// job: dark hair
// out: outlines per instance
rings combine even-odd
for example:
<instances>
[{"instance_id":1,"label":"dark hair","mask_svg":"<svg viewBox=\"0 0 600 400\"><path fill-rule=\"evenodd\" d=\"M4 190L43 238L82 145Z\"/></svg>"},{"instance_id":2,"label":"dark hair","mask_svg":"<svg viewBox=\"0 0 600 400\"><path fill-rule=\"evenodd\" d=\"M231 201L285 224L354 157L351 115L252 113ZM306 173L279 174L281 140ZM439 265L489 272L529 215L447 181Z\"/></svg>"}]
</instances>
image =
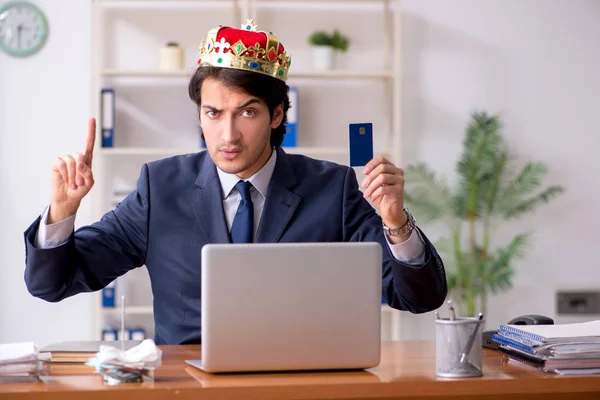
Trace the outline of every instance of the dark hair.
<instances>
[{"instance_id":1,"label":"dark hair","mask_svg":"<svg viewBox=\"0 0 600 400\"><path fill-rule=\"evenodd\" d=\"M264 101L268 107L271 119L273 119L274 109L281 104L283 104L283 118L281 123L278 127L271 129L271 145L278 148L281 144L286 131L285 124L287 121L287 112L290 106L288 94L289 88L286 83L276 78L260 73L240 70L229 68L224 68L209 66L198 67L190 80L188 90L190 99L200 108L201 102L201 91L202 85L205 79L210 78L216 79L224 84L228 87L241 90Z\"/></svg>"}]
</instances>

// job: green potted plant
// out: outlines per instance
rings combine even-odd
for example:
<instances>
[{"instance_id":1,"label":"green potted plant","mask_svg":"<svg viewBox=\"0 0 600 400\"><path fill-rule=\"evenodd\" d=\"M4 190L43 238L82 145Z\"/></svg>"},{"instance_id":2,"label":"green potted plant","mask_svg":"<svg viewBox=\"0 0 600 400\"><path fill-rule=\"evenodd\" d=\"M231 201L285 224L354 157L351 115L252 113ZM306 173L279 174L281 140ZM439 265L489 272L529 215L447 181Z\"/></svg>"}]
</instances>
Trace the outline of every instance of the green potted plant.
<instances>
[{"instance_id":1,"label":"green potted plant","mask_svg":"<svg viewBox=\"0 0 600 400\"><path fill-rule=\"evenodd\" d=\"M435 244L446 265L449 293L462 316L474 316L477 309L487 315L487 299L490 292L495 293L507 290L512 286L512 279L515 273L514 260L526 257L526 250L531 240L531 232L516 233L508 243L500 244L493 240L495 229L500 223L515 219L534 211L537 207L548 202L564 191L562 186L541 187L541 181L548 171L547 167L541 162L528 161L517 173L512 159L500 133L501 125L499 118L483 112L473 114L464 139L462 156L457 164L458 183L455 188L450 188L445 178L440 178L424 163L407 166L405 173L405 201L422 222L443 222L447 229L446 235Z\"/></svg>"},{"instance_id":2,"label":"green potted plant","mask_svg":"<svg viewBox=\"0 0 600 400\"><path fill-rule=\"evenodd\" d=\"M313 47L313 63L316 70L330 70L334 64L334 57L336 52L346 52L350 42L347 36L343 35L337 29L330 33L323 31L316 31L311 34L308 39L308 43Z\"/></svg>"}]
</instances>

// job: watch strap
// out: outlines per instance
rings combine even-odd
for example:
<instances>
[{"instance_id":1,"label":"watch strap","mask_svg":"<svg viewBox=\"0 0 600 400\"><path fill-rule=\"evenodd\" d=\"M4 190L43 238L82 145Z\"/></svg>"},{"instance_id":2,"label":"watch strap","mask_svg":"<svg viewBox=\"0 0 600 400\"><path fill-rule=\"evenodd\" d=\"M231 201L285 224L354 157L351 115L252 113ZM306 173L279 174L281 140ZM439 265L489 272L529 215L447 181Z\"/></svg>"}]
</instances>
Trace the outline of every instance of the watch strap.
<instances>
[{"instance_id":1,"label":"watch strap","mask_svg":"<svg viewBox=\"0 0 600 400\"><path fill-rule=\"evenodd\" d=\"M391 228L383 224L383 228L386 233L391 236L404 236L412 232L416 225L415 219L407 208L403 208L404 212L406 213L408 218L406 223L402 227L396 228Z\"/></svg>"}]
</instances>

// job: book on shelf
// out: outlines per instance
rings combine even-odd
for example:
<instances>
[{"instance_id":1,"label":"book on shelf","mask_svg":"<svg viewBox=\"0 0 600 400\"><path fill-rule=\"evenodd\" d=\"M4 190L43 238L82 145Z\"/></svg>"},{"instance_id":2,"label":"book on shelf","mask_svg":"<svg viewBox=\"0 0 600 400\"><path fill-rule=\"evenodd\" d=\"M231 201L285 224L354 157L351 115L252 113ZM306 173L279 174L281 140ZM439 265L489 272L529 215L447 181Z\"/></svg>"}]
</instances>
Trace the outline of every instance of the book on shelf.
<instances>
[{"instance_id":1,"label":"book on shelf","mask_svg":"<svg viewBox=\"0 0 600 400\"><path fill-rule=\"evenodd\" d=\"M100 107L101 109L101 143L103 148L113 147L113 143L115 119L115 92L113 88L102 88L101 93Z\"/></svg>"},{"instance_id":2,"label":"book on shelf","mask_svg":"<svg viewBox=\"0 0 600 400\"><path fill-rule=\"evenodd\" d=\"M295 87L291 87L288 94L290 102L290 107L287 114L287 121L285 125L286 131L282 143L282 147L296 147L297 145L298 120L299 116L299 102L298 89Z\"/></svg>"},{"instance_id":3,"label":"book on shelf","mask_svg":"<svg viewBox=\"0 0 600 400\"><path fill-rule=\"evenodd\" d=\"M116 279L103 288L101 292L102 294L102 307L105 308L114 308L116 304L115 301Z\"/></svg>"}]
</instances>

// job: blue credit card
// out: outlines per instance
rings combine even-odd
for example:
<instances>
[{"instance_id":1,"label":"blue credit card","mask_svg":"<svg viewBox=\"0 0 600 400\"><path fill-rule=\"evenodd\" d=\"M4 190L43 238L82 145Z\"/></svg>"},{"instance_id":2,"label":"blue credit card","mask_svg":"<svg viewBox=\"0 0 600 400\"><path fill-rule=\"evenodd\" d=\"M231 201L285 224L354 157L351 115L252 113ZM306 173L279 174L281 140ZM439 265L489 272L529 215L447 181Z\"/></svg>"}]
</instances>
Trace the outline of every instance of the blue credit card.
<instances>
[{"instance_id":1,"label":"blue credit card","mask_svg":"<svg viewBox=\"0 0 600 400\"><path fill-rule=\"evenodd\" d=\"M357 166L365 166L369 161L373 159L373 134L372 123L354 123L349 125L349 136L350 158L350 166L354 167Z\"/></svg>"}]
</instances>

